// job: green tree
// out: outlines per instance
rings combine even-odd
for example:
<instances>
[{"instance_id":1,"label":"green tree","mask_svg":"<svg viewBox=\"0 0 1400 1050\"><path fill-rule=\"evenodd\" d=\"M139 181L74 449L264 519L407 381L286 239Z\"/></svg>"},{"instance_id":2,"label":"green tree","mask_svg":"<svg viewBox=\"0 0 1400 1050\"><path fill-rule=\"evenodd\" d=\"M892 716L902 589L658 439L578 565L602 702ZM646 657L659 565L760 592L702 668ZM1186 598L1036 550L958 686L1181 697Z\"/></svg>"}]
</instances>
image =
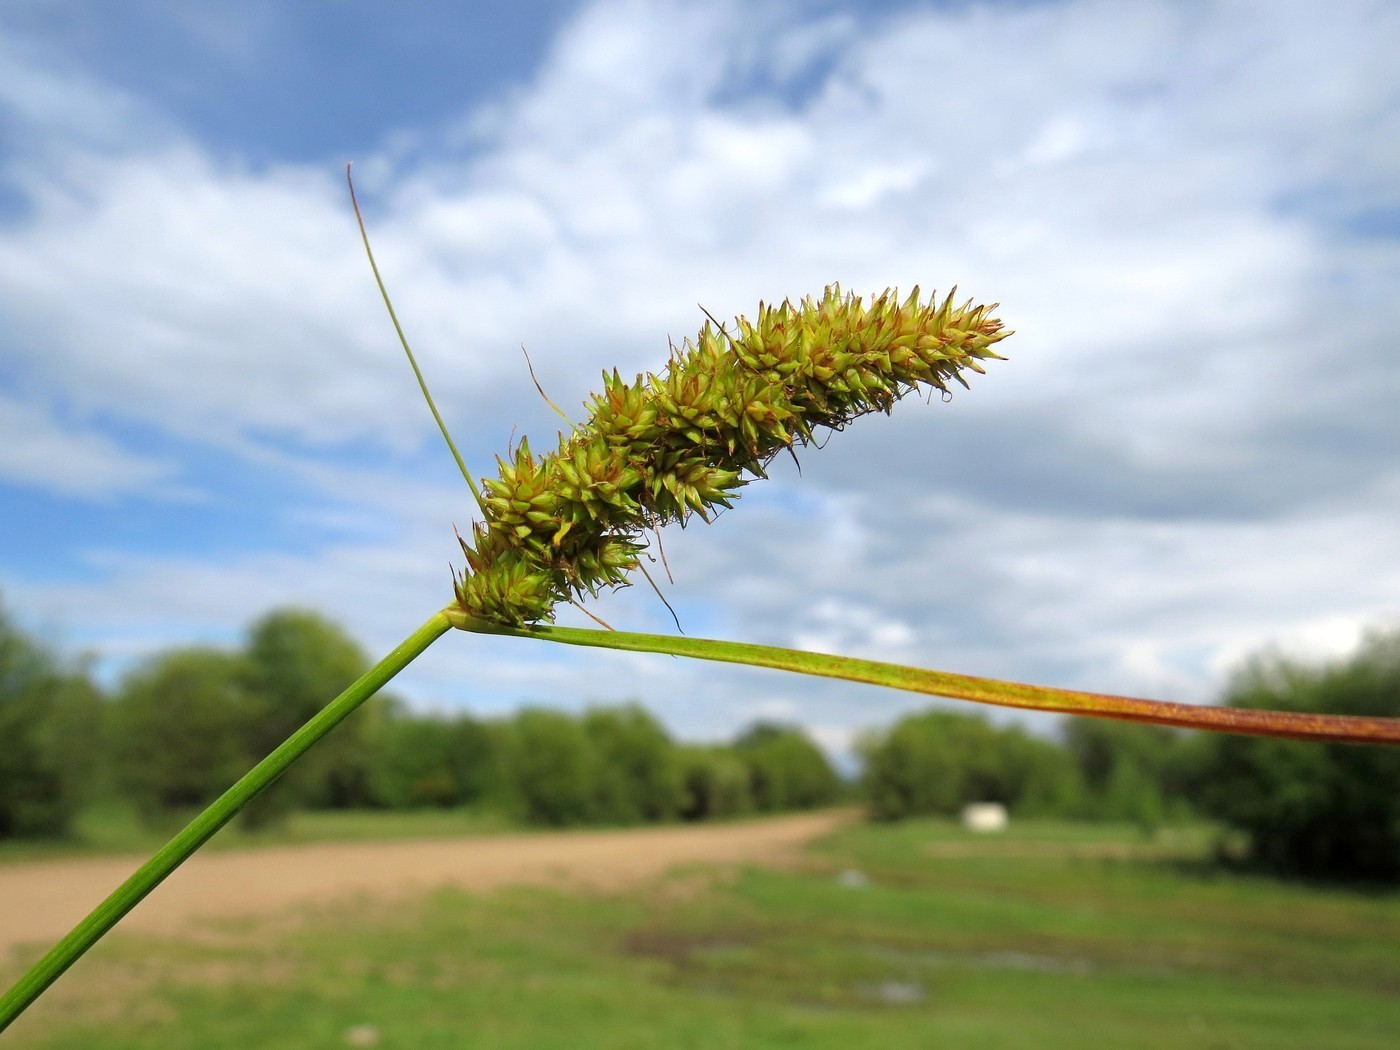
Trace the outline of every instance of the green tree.
<instances>
[{"instance_id":1,"label":"green tree","mask_svg":"<svg viewBox=\"0 0 1400 1050\"><path fill-rule=\"evenodd\" d=\"M100 750L101 697L85 674L62 667L52 654L16 628L0 606L0 838L62 834L88 793Z\"/></svg>"},{"instance_id":2,"label":"green tree","mask_svg":"<svg viewBox=\"0 0 1400 1050\"><path fill-rule=\"evenodd\" d=\"M679 813L682 819L694 821L727 817L750 813L754 808L749 767L729 746L686 746L679 749L678 756L685 792L685 799Z\"/></svg>"},{"instance_id":3,"label":"green tree","mask_svg":"<svg viewBox=\"0 0 1400 1050\"><path fill-rule=\"evenodd\" d=\"M1086 797L1080 814L1088 819L1133 822L1149 830L1161 824L1174 804L1177 816L1189 808L1185 799L1182 763L1185 748L1178 734L1169 729L1155 725L1087 718L1070 718L1062 724L1063 737L1086 785Z\"/></svg>"},{"instance_id":4,"label":"green tree","mask_svg":"<svg viewBox=\"0 0 1400 1050\"><path fill-rule=\"evenodd\" d=\"M752 798L757 809L764 811L809 808L829 803L837 799L841 782L823 752L799 729L759 722L741 734L733 746L734 753L749 767Z\"/></svg>"},{"instance_id":5,"label":"green tree","mask_svg":"<svg viewBox=\"0 0 1400 1050\"><path fill-rule=\"evenodd\" d=\"M956 815L967 802L983 801L1011 802L1011 793L996 744L996 731L981 717L931 709L899 720L884 737L869 742L865 756L865 783L873 818L893 821L915 815Z\"/></svg>"},{"instance_id":6,"label":"green tree","mask_svg":"<svg viewBox=\"0 0 1400 1050\"><path fill-rule=\"evenodd\" d=\"M873 819L893 820L923 814L956 816L966 804L979 801L1000 802L1019 815L1063 815L1079 803L1083 790L1078 773L1068 755L1054 743L1034 738L1018 727L997 728L980 716L933 709L903 718L886 733L867 740L863 747L865 763L864 783Z\"/></svg>"},{"instance_id":7,"label":"green tree","mask_svg":"<svg viewBox=\"0 0 1400 1050\"><path fill-rule=\"evenodd\" d=\"M1380 746L1303 743L1273 739L1221 735L1204 742L1199 772L1201 806L1208 813L1247 834L1250 860L1264 869L1285 875L1392 881L1400 877L1400 750ZM1391 717L1400 716L1400 633L1371 635L1352 659L1330 665L1307 666L1274 657L1253 659L1233 680L1224 699L1229 706Z\"/></svg>"},{"instance_id":8,"label":"green tree","mask_svg":"<svg viewBox=\"0 0 1400 1050\"><path fill-rule=\"evenodd\" d=\"M392 808L431 806L452 807L476 802L487 792L495 773L496 756L492 753L493 739L482 722L465 715L454 718L414 715L397 707L390 712L375 736L371 759L371 782L373 797L378 804Z\"/></svg>"},{"instance_id":9,"label":"green tree","mask_svg":"<svg viewBox=\"0 0 1400 1050\"><path fill-rule=\"evenodd\" d=\"M1069 753L1056 742L1033 736L1018 727L1009 727L1001 730L1002 744L1005 749L1011 801L1008 806L1019 816L1070 818L1082 810L1085 791L1081 775Z\"/></svg>"},{"instance_id":10,"label":"green tree","mask_svg":"<svg viewBox=\"0 0 1400 1050\"><path fill-rule=\"evenodd\" d=\"M462 714L448 721L445 727L449 742L448 758L455 789L456 802L460 805L480 804L498 792L502 774L502 757L497 735L489 723L466 714Z\"/></svg>"},{"instance_id":11,"label":"green tree","mask_svg":"<svg viewBox=\"0 0 1400 1050\"><path fill-rule=\"evenodd\" d=\"M578 721L563 713L539 708L526 708L517 713L511 722L508 774L511 790L526 820L535 823L558 826L586 823L595 819L599 760L591 741Z\"/></svg>"},{"instance_id":12,"label":"green tree","mask_svg":"<svg viewBox=\"0 0 1400 1050\"><path fill-rule=\"evenodd\" d=\"M153 657L126 676L109 713L108 724L118 783L147 819L158 819L168 811L206 805L247 769L247 669L242 656L211 648L197 647L169 651Z\"/></svg>"},{"instance_id":13,"label":"green tree","mask_svg":"<svg viewBox=\"0 0 1400 1050\"><path fill-rule=\"evenodd\" d=\"M451 742L445 720L397 713L385 721L377 733L370 765L372 796L377 803L388 808L449 807L459 802L451 755Z\"/></svg>"},{"instance_id":14,"label":"green tree","mask_svg":"<svg viewBox=\"0 0 1400 1050\"><path fill-rule=\"evenodd\" d=\"M675 819L685 800L685 787L675 745L662 727L651 714L636 704L589 710L583 720L583 727L599 760L595 788L597 817L611 823L659 822Z\"/></svg>"},{"instance_id":15,"label":"green tree","mask_svg":"<svg viewBox=\"0 0 1400 1050\"><path fill-rule=\"evenodd\" d=\"M268 613L250 626L245 652L247 706L246 745L255 760L264 756L367 670L369 662L361 648L335 623L317 613L302 609L283 609ZM382 702L367 704L307 754L273 789L256 800L246 813L253 823L273 818L291 806L340 807L363 805L372 800L369 779L371 739L382 716Z\"/></svg>"},{"instance_id":16,"label":"green tree","mask_svg":"<svg viewBox=\"0 0 1400 1050\"><path fill-rule=\"evenodd\" d=\"M1099 812L1104 819L1134 823L1146 833L1154 832L1165 820L1166 806L1159 781L1142 766L1128 761L1120 761L1115 764L1101 801Z\"/></svg>"}]
</instances>

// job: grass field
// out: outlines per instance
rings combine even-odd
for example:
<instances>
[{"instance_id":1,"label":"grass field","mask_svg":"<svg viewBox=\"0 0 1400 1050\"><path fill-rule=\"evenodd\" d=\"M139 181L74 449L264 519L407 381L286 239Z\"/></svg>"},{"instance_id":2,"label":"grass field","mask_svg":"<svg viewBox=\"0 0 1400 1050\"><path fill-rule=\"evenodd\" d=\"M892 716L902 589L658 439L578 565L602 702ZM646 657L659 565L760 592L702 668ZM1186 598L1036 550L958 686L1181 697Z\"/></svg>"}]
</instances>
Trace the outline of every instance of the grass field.
<instances>
[{"instance_id":1,"label":"grass field","mask_svg":"<svg viewBox=\"0 0 1400 1050\"><path fill-rule=\"evenodd\" d=\"M588 1047L1031 1047L1390 1048L1400 1030L1400 893L1310 888L1212 871L1205 863L1208 833L1177 831L1149 841L1131 829L1028 823L997 837L974 837L947 823L919 822L896 826L856 826L815 846L797 870L685 871L626 894L571 894L524 888L481 895L443 892L409 906L360 902L307 916L202 928L181 941L119 937L103 944L14 1029L9 1045L50 1048Z\"/></svg>"},{"instance_id":2,"label":"grass field","mask_svg":"<svg viewBox=\"0 0 1400 1050\"><path fill-rule=\"evenodd\" d=\"M271 846L325 842L444 838L505 832L518 833L529 831L497 810L425 809L408 811L394 810L294 811L271 826L249 831L236 821L224 829L203 848L210 850L249 849ZM118 854L150 854L162 846L184 821L173 818L165 828L154 828L142 823L132 807L118 802L91 807L79 814L69 837L59 840L0 840L0 863ZM195 816L193 809L184 818Z\"/></svg>"}]
</instances>

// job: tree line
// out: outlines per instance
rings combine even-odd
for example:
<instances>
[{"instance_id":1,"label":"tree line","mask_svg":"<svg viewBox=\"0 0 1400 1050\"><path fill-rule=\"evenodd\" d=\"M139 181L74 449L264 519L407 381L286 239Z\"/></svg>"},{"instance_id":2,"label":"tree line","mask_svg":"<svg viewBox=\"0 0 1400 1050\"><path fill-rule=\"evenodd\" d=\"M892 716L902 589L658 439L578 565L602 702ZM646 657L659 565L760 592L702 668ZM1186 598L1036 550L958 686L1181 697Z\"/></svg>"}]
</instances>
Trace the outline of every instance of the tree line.
<instances>
[{"instance_id":1,"label":"tree line","mask_svg":"<svg viewBox=\"0 0 1400 1050\"><path fill-rule=\"evenodd\" d=\"M1084 718L1064 719L1059 741L1034 737L1017 727L998 727L979 716L932 710L905 718L864 742L864 792L874 819L893 820L921 814L955 815L967 802L1001 801L1014 816L1128 821L1150 830L1167 821L1210 818L1244 835L1244 854L1221 859L1285 876L1400 881L1400 749L1376 745L1322 744L1224 734L1189 734L1145 724ZM1254 657L1230 679L1221 702L1227 706L1400 718L1400 631L1371 634L1350 659L1310 666L1273 653Z\"/></svg>"},{"instance_id":2,"label":"tree line","mask_svg":"<svg viewBox=\"0 0 1400 1050\"><path fill-rule=\"evenodd\" d=\"M640 704L593 708L579 715L533 706L501 719L417 712L383 693L357 711L243 812L240 819L249 827L273 822L292 809L490 807L530 823L558 826L699 820L819 806L835 801L844 786L824 754L797 728L756 724L729 744L704 746L677 743ZM253 623L241 648L184 647L155 654L128 673L110 696L100 692L82 666L68 665L20 631L0 608L0 837L63 835L78 810L98 796L124 798L150 823L160 824L204 806L369 667L367 656L335 623L313 612L291 609L272 612Z\"/></svg>"},{"instance_id":3,"label":"tree line","mask_svg":"<svg viewBox=\"0 0 1400 1050\"><path fill-rule=\"evenodd\" d=\"M874 820L895 820L917 815L954 815L971 802L1000 802L1016 817L1128 822L1150 831L1163 824L1198 818L1202 811L1193 787L1199 755L1189 738L1162 727L1086 718L1062 720L1057 740L1034 736L1017 726L997 726L981 715L935 709L906 717L884 732L867 737L863 744L865 794Z\"/></svg>"},{"instance_id":4,"label":"tree line","mask_svg":"<svg viewBox=\"0 0 1400 1050\"><path fill-rule=\"evenodd\" d=\"M1128 821L1151 830L1162 823L1206 817L1244 834L1248 863L1289 875L1400 879L1400 750L1175 732L1156 726L1082 718L1064 720L1057 740L941 708L914 714L861 741L862 775L856 785L845 785L821 750L796 727L756 724L726 745L679 743L639 704L594 708L577 715L536 706L496 719L416 712L383 694L362 707L242 814L249 826L274 821L292 809L487 807L541 825L620 824L708 819L819 806L858 793L876 820L958 813L967 802L1000 801L1018 818ZM361 649L333 621L304 610L277 610L254 622L239 650L187 647L157 653L135 668L106 696L81 664L66 663L17 629L0 607L0 837L62 835L77 812L95 798L123 797L152 823L202 807L370 666ZM1348 661L1312 667L1274 656L1255 658L1231 680L1222 702L1232 705L1400 717L1400 632L1375 635Z\"/></svg>"}]
</instances>

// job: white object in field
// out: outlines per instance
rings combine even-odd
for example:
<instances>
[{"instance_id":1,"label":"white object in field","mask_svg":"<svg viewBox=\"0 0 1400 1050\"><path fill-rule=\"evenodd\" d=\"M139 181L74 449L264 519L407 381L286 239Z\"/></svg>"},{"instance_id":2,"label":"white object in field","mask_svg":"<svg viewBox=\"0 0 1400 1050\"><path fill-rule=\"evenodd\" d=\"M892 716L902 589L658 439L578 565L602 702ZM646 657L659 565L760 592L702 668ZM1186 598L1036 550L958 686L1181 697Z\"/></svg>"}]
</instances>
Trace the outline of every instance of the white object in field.
<instances>
[{"instance_id":1,"label":"white object in field","mask_svg":"<svg viewBox=\"0 0 1400 1050\"><path fill-rule=\"evenodd\" d=\"M344 1036L344 1040L347 1046L355 1048L367 1048L379 1046L380 1041L380 1030L373 1024L358 1024L346 1029Z\"/></svg>"},{"instance_id":2,"label":"white object in field","mask_svg":"<svg viewBox=\"0 0 1400 1050\"><path fill-rule=\"evenodd\" d=\"M862 871L855 869L844 869L838 874L837 881L842 887L853 889L862 889L868 887L870 883L869 877Z\"/></svg>"},{"instance_id":3,"label":"white object in field","mask_svg":"<svg viewBox=\"0 0 1400 1050\"><path fill-rule=\"evenodd\" d=\"M998 832L1004 830L1008 823L1008 815L1006 807L1002 803L988 802L966 804L961 813L961 821L964 827L975 832Z\"/></svg>"}]
</instances>

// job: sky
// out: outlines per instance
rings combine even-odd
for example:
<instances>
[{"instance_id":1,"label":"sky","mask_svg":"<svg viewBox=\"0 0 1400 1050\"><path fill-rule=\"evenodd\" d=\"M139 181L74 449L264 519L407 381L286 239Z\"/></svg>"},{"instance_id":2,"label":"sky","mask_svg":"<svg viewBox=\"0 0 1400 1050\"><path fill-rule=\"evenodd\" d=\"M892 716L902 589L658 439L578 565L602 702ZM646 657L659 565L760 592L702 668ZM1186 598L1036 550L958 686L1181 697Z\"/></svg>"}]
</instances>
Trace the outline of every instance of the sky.
<instances>
[{"instance_id":1,"label":"sky","mask_svg":"<svg viewBox=\"0 0 1400 1050\"><path fill-rule=\"evenodd\" d=\"M473 504L422 402L371 282L344 186L349 161L396 306L459 447L478 476L521 434L549 446L560 423L529 381L522 344L550 397L576 417L604 369L657 370L705 316L730 317L837 283L860 294L917 286L1000 304L1006 358L946 403L912 398L775 468L714 524L667 531L668 597L687 633L807 648L1011 679L1188 702L1213 702L1248 655L1270 649L1313 659L1344 656L1368 630L1400 626L1400 6L1380 0L901 3L735 2L337 3L10 0L0 7L0 595L9 614L112 682L171 645L237 645L254 618L288 604L321 610L379 655L448 601ZM757 718L800 723L834 754L927 699L757 670L452 634L406 671L393 688L416 707L497 715L524 703L581 707L639 699L684 739L720 740ZM674 632L670 614L645 584L601 598L592 610L619 628Z\"/></svg>"}]
</instances>

